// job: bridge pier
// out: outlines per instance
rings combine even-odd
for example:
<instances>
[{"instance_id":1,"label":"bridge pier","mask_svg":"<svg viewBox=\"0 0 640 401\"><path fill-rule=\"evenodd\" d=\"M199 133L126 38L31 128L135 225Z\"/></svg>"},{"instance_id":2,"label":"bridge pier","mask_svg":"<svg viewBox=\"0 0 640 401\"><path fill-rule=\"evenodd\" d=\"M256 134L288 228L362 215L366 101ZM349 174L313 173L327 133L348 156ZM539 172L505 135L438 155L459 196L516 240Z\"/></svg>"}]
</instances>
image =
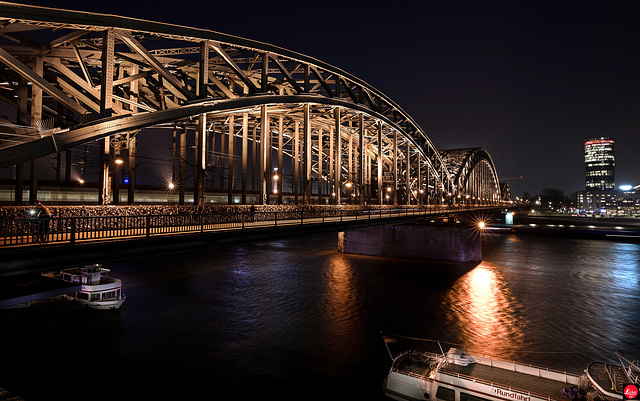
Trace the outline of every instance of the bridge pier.
<instances>
[{"instance_id":1,"label":"bridge pier","mask_svg":"<svg viewBox=\"0 0 640 401\"><path fill-rule=\"evenodd\" d=\"M405 225L390 225L362 228L339 233L338 244L338 250L343 253L431 261L462 262L482 262L482 251L479 232L476 228L456 225L427 225L407 224Z\"/></svg>"}]
</instances>

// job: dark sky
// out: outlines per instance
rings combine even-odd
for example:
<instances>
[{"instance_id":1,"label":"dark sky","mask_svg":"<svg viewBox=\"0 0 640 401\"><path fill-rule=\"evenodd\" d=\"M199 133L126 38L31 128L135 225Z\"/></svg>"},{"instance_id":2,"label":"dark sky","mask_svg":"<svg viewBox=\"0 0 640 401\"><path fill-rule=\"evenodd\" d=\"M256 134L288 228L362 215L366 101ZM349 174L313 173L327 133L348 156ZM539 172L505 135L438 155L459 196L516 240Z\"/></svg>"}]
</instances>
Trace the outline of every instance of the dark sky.
<instances>
[{"instance_id":1,"label":"dark sky","mask_svg":"<svg viewBox=\"0 0 640 401\"><path fill-rule=\"evenodd\" d=\"M438 149L465 147L485 147L491 155L501 178L524 178L507 180L515 197L526 191L533 195L545 188L559 188L567 194L584 188L583 139L610 135L616 142L616 184L640 184L638 152L640 141L640 1L448 1L313 1L242 0L120 1L30 0L23 3L114 14L209 29L269 43L300 52L334 65L366 81L389 96L421 125Z\"/></svg>"}]
</instances>

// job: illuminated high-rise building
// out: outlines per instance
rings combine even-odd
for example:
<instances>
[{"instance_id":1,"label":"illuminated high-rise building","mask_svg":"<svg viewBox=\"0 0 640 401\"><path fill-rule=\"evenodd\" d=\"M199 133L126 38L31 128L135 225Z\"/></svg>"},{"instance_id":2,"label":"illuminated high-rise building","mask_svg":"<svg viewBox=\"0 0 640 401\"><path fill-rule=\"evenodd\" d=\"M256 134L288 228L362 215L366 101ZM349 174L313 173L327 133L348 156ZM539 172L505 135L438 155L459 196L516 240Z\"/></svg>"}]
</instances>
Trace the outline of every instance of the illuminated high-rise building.
<instances>
[{"instance_id":1,"label":"illuminated high-rise building","mask_svg":"<svg viewBox=\"0 0 640 401\"><path fill-rule=\"evenodd\" d=\"M611 190L615 189L615 168L614 139L607 137L590 139L584 141L585 153L585 184L586 190Z\"/></svg>"}]
</instances>

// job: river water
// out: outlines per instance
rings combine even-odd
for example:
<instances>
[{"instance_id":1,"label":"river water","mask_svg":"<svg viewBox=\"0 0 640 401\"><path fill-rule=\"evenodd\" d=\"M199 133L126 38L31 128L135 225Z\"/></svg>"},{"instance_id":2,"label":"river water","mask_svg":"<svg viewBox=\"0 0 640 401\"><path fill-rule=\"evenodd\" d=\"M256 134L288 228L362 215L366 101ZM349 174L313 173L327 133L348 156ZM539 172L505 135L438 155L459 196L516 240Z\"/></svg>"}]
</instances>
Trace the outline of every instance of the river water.
<instances>
[{"instance_id":1,"label":"river water","mask_svg":"<svg viewBox=\"0 0 640 401\"><path fill-rule=\"evenodd\" d=\"M51 303L20 310L0 311L0 386L29 401L58 399L71 400L133 399L146 400L262 399L272 396L287 400L312 399L384 399L381 388L392 354L411 343L407 338L439 339L443 348L454 346L510 359L579 372L592 360L615 360L614 349L631 359L640 357L640 243L486 233L483 240L483 262L475 266L425 262L342 254L337 251L337 233L327 233L124 260L112 261L106 266L123 279L127 300L121 311L106 313ZM380 332L395 336L399 341L386 347Z\"/></svg>"}]
</instances>

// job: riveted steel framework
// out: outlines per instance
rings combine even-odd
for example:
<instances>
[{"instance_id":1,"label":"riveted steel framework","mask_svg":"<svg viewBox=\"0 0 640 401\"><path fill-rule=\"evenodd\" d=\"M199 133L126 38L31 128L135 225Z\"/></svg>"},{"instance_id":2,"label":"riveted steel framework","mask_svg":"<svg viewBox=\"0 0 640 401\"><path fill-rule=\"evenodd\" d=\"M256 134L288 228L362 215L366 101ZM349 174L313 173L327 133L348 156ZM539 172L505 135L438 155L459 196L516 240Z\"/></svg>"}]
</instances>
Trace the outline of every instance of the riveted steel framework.
<instances>
[{"instance_id":1,"label":"riveted steel framework","mask_svg":"<svg viewBox=\"0 0 640 401\"><path fill-rule=\"evenodd\" d=\"M464 149L441 150L440 153L448 169L453 176L454 186L458 192L450 194L457 199L459 203L471 205L480 204L495 204L510 198L510 194L508 194L509 198L504 199L495 166L488 152L483 148L462 148Z\"/></svg>"},{"instance_id":2,"label":"riveted steel framework","mask_svg":"<svg viewBox=\"0 0 640 401\"><path fill-rule=\"evenodd\" d=\"M119 168L112 163L114 156L129 155L129 203L134 201L137 132L148 127L173 126L175 154L179 156L180 169L173 169L184 201L186 132L194 132L194 203L201 204L207 167L215 163L227 172L218 189L227 190L229 202L239 194L244 205L249 191L257 193L258 203L281 202L285 187L283 172L290 178L286 186L296 203L365 203L440 204L446 202L446 195L474 184L480 199L494 199L494 186L482 188L488 181L467 176L461 181L453 172L419 125L391 99L355 76L320 60L272 45L207 30L116 16L29 6L0 2L0 62L4 67L0 74L0 100L17 110L17 122L5 121L0 128L0 165L16 164L16 202L21 201L22 163L31 159L31 175L38 157L64 151L79 145L100 140L101 167L99 200L107 204L118 188L108 184ZM214 146L221 150L221 156L212 160ZM34 199L36 177L30 177ZM497 178L492 162L488 169Z\"/></svg>"}]
</instances>

